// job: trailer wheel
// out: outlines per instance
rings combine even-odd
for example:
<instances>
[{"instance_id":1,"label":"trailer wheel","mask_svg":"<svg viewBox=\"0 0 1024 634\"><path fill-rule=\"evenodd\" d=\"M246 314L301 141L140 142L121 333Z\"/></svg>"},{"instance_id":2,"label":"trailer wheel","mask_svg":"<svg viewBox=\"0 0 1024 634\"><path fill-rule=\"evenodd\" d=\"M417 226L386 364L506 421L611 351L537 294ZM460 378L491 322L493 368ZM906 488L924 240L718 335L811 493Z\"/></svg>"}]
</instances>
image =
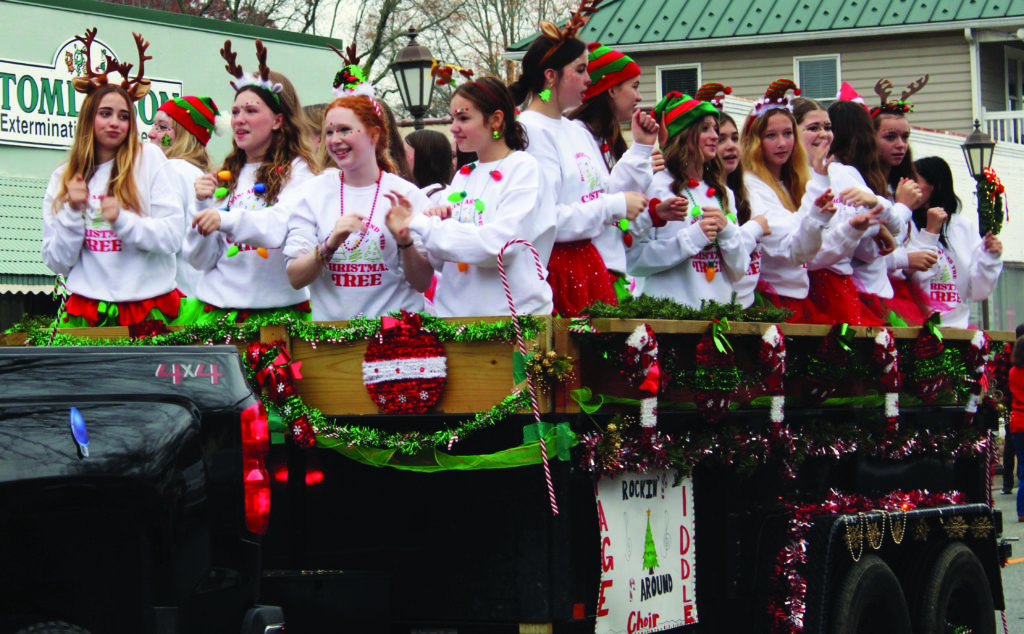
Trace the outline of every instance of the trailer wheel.
<instances>
[{"instance_id":1,"label":"trailer wheel","mask_svg":"<svg viewBox=\"0 0 1024 634\"><path fill-rule=\"evenodd\" d=\"M18 630L14 634L89 634L88 630L72 624L61 621L51 621L39 622Z\"/></svg>"},{"instance_id":2,"label":"trailer wheel","mask_svg":"<svg viewBox=\"0 0 1024 634\"><path fill-rule=\"evenodd\" d=\"M924 576L919 601L915 611L920 625L919 631L925 634L959 631L969 631L975 634L994 634L996 630L994 606L990 586L983 566L973 551L961 542L952 542L941 551L930 564Z\"/></svg>"},{"instance_id":3,"label":"trailer wheel","mask_svg":"<svg viewBox=\"0 0 1024 634\"><path fill-rule=\"evenodd\" d=\"M901 633L910 632L912 628L908 607L898 579L884 560L874 554L866 554L847 571L836 589L832 602L832 634L860 634Z\"/></svg>"}]
</instances>

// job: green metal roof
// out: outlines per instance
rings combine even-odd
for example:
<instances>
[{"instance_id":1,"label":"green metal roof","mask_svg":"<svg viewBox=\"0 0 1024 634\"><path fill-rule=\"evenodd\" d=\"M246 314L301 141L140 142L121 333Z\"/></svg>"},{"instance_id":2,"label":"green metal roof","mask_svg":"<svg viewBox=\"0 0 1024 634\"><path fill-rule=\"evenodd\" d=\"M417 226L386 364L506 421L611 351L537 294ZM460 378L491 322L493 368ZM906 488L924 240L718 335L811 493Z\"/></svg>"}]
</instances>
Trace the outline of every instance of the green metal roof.
<instances>
[{"instance_id":1,"label":"green metal roof","mask_svg":"<svg viewBox=\"0 0 1024 634\"><path fill-rule=\"evenodd\" d=\"M0 285L39 286L48 291L53 286L54 274L43 264L41 256L43 223L42 214L42 202L48 179L23 178L0 176Z\"/></svg>"},{"instance_id":2,"label":"green metal roof","mask_svg":"<svg viewBox=\"0 0 1024 634\"><path fill-rule=\"evenodd\" d=\"M952 28L959 28L962 23L995 21L1008 18L1024 18L1024 0L649 0L606 0L577 36L585 42L598 41L608 46L681 43L703 40L725 40L749 36L812 35L854 35L856 29L901 29L948 24ZM513 45L509 51L526 51L536 34Z\"/></svg>"}]
</instances>

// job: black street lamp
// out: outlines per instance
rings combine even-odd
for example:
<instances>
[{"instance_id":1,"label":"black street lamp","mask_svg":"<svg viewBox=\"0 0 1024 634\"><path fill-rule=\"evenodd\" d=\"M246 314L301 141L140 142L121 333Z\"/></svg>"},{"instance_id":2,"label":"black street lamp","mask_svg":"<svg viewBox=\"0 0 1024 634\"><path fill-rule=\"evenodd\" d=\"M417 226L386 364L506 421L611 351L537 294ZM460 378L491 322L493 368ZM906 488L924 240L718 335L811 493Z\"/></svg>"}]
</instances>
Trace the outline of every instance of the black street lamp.
<instances>
[{"instance_id":1,"label":"black street lamp","mask_svg":"<svg viewBox=\"0 0 1024 634\"><path fill-rule=\"evenodd\" d=\"M974 129L967 137L962 145L962 149L971 174L977 183L977 199L979 203L979 229L982 224L981 220L982 183L986 182L985 170L989 168L993 159L996 143L990 136L981 130L979 121L974 119ZM986 330L990 327L989 310L989 299L982 300L982 329Z\"/></svg>"},{"instance_id":2,"label":"black street lamp","mask_svg":"<svg viewBox=\"0 0 1024 634\"><path fill-rule=\"evenodd\" d=\"M414 128L418 130L424 127L422 120L430 105L434 81L430 73L433 63L433 56L427 47L419 45L415 40L417 33L415 28L411 27L408 32L409 43L398 52L391 66L403 103L414 119Z\"/></svg>"}]
</instances>

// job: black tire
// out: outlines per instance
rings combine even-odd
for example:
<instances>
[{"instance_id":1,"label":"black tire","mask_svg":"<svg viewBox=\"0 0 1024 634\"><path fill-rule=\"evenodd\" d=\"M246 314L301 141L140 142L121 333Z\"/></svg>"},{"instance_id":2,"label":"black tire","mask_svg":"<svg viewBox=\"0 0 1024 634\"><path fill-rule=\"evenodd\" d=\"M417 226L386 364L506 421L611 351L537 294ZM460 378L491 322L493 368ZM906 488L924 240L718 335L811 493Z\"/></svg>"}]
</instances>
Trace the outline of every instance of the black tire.
<instances>
[{"instance_id":1,"label":"black tire","mask_svg":"<svg viewBox=\"0 0 1024 634\"><path fill-rule=\"evenodd\" d=\"M974 634L996 634L995 612L990 585L983 566L972 550L961 542L953 542L944 547L930 563L923 577L919 599L915 608L918 625L917 634L943 634L956 631L958 627L966 626Z\"/></svg>"},{"instance_id":2,"label":"black tire","mask_svg":"<svg viewBox=\"0 0 1024 634\"><path fill-rule=\"evenodd\" d=\"M88 630L72 624L61 621L47 621L36 623L24 628L17 630L14 634L89 634Z\"/></svg>"},{"instance_id":3,"label":"black tire","mask_svg":"<svg viewBox=\"0 0 1024 634\"><path fill-rule=\"evenodd\" d=\"M873 554L866 554L848 569L835 590L832 601L831 634L905 634L911 632L911 620L904 594L898 579L884 560Z\"/></svg>"}]
</instances>

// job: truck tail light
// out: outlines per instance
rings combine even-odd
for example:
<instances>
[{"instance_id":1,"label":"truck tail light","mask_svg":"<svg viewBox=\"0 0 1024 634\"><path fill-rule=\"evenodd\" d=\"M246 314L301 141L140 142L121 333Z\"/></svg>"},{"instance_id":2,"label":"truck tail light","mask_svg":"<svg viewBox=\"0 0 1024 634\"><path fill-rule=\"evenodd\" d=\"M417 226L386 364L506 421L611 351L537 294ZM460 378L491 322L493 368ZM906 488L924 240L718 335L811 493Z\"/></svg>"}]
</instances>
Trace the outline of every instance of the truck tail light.
<instances>
[{"instance_id":1,"label":"truck tail light","mask_svg":"<svg viewBox=\"0 0 1024 634\"><path fill-rule=\"evenodd\" d=\"M260 401L243 410L241 414L241 429L243 461L244 500L246 525L249 531L263 535L267 532L270 509L270 478L264 461L270 449L268 423L265 409Z\"/></svg>"}]
</instances>

